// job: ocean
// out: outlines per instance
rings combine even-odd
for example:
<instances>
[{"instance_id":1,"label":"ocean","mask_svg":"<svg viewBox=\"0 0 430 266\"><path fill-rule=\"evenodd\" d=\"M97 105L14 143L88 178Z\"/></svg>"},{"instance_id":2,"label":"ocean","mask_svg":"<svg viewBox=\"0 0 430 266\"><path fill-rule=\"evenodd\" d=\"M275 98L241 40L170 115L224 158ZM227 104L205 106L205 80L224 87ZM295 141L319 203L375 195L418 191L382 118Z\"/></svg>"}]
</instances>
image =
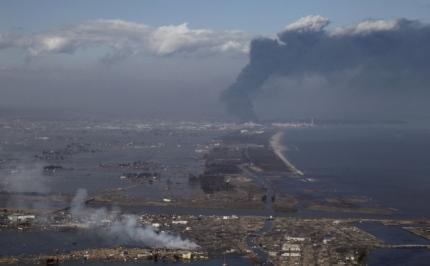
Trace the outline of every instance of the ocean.
<instances>
[{"instance_id":1,"label":"ocean","mask_svg":"<svg viewBox=\"0 0 430 266\"><path fill-rule=\"evenodd\" d=\"M322 188L334 195L345 196L364 196L370 198L372 202L383 207L397 209L397 215L407 217L430 217L430 209L428 205L430 201L430 128L418 126L402 125L336 126L320 126L311 128L291 129L286 130L284 137L284 143L287 147L286 155L289 161L305 174L305 177L315 179L315 186Z\"/></svg>"}]
</instances>

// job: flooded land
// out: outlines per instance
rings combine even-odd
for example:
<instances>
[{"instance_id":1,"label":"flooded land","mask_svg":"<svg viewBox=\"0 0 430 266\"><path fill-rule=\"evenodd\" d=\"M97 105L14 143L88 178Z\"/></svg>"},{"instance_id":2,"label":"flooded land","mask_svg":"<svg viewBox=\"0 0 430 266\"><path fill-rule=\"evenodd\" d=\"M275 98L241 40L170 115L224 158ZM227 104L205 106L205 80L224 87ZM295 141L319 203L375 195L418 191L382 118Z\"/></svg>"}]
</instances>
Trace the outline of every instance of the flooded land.
<instances>
[{"instance_id":1,"label":"flooded land","mask_svg":"<svg viewBox=\"0 0 430 266\"><path fill-rule=\"evenodd\" d=\"M419 152L426 150L428 130L393 125L345 127L310 123L247 123L83 120L35 120L14 118L0 121L0 265L133 265L137 263L150 265L409 265L401 258L408 257L421 261L430 259L430 214L425 205L429 183L425 179L430 170ZM408 151L407 146L417 154L406 161L396 150ZM399 188L393 181L408 178L410 187Z\"/></svg>"}]
</instances>

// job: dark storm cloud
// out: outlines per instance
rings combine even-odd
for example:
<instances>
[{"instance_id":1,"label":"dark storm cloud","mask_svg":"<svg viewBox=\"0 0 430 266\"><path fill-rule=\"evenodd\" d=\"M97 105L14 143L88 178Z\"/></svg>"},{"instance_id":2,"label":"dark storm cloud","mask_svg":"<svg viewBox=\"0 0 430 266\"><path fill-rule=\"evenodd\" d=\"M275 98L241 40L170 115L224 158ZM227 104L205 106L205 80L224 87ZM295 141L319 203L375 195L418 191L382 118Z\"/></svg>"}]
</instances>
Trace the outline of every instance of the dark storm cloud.
<instances>
[{"instance_id":1,"label":"dark storm cloud","mask_svg":"<svg viewBox=\"0 0 430 266\"><path fill-rule=\"evenodd\" d=\"M289 80L295 80L294 85L306 83L305 87L314 86L306 82L296 82L306 80L310 77L317 77L324 81L324 91L319 94L360 94L367 93L369 97L379 94L405 93L411 91L426 91L430 80L429 76L430 72L430 26L421 22L404 19L386 20L367 20L351 27L327 29L328 20L320 16L309 16L300 19L286 27L284 31L280 32L276 39L264 38L254 39L251 44L250 53L250 60L239 75L237 79L228 89L224 91L221 98L225 103L229 112L242 120L254 120L256 116L252 102L258 99L267 85L272 79L282 77ZM298 90L297 86L292 88L285 85L284 97L288 97L288 90Z\"/></svg>"}]
</instances>

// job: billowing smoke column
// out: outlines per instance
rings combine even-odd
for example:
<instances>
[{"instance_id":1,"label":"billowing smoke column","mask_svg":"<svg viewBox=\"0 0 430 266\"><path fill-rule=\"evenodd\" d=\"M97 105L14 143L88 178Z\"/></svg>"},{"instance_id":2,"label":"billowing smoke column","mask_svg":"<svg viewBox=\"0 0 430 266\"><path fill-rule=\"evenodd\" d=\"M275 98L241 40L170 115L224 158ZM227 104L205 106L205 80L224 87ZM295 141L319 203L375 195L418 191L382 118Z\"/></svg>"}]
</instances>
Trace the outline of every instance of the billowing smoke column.
<instances>
[{"instance_id":1,"label":"billowing smoke column","mask_svg":"<svg viewBox=\"0 0 430 266\"><path fill-rule=\"evenodd\" d=\"M329 20L320 16L306 16L289 25L277 35L277 39L263 38L254 39L251 44L249 62L240 73L236 81L222 94L221 99L226 105L229 113L242 120L255 120L256 116L253 107L252 101L258 97L263 85L269 78L282 76L299 78L308 75L314 75L321 76L335 87L342 83L342 90L361 90L389 92L407 90L425 90L428 86L430 70L430 25L405 19L383 20L367 20L351 27L335 28L328 31Z\"/></svg>"},{"instance_id":2,"label":"billowing smoke column","mask_svg":"<svg viewBox=\"0 0 430 266\"><path fill-rule=\"evenodd\" d=\"M153 248L181 249L190 250L198 248L199 246L190 240L184 239L178 236L172 235L165 232L156 232L153 227L148 225L142 227L138 222L138 217L134 215L119 215L119 210L109 211L104 208L89 208L84 205L88 195L86 190L80 188L71 203L71 212L72 216L86 222L101 236L105 238L109 241L113 241L118 244L133 244L142 245ZM113 221L107 225L105 221Z\"/></svg>"}]
</instances>

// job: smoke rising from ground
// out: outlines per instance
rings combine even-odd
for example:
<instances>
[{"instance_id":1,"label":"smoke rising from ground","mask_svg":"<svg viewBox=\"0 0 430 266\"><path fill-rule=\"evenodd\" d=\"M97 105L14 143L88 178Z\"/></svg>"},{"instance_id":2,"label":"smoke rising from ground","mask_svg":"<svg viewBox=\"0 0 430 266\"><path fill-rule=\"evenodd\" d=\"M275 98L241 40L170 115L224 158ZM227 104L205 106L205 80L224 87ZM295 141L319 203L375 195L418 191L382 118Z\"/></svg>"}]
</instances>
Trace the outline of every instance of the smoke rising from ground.
<instances>
[{"instance_id":1,"label":"smoke rising from ground","mask_svg":"<svg viewBox=\"0 0 430 266\"><path fill-rule=\"evenodd\" d=\"M357 114L370 108L376 114L404 111L405 106L411 103L426 106L427 101L419 101L424 98L428 100L428 86L430 79L430 25L405 19L383 20L367 20L350 27L328 29L329 20L320 16L308 16L288 25L275 39L267 38L254 39L251 44L249 62L243 69L233 84L223 92L221 99L225 104L229 113L242 120L253 120L257 118L254 103L267 96L275 98L286 106L297 104L297 109L288 111L303 111L312 110L314 116L329 110L333 113ZM355 106L349 110L348 106L351 101ZM413 111L422 111L414 106Z\"/></svg>"},{"instance_id":2,"label":"smoke rising from ground","mask_svg":"<svg viewBox=\"0 0 430 266\"><path fill-rule=\"evenodd\" d=\"M50 192L49 185L48 187L46 177L43 173L43 169L41 165L22 165L15 169L11 170L9 174L0 179L0 186L1 190L10 194L8 201L8 206L15 208L45 208L49 207L49 203L42 199L36 201L19 196L15 194L27 194L31 195L44 194Z\"/></svg>"},{"instance_id":3,"label":"smoke rising from ground","mask_svg":"<svg viewBox=\"0 0 430 266\"><path fill-rule=\"evenodd\" d=\"M104 208L89 208L85 206L85 201L88 197L87 191L84 189L79 189L71 203L71 212L72 216L88 223L96 232L109 241L113 241L120 244L139 244L154 248L182 249L191 250L200 247L192 241L164 232L156 232L152 226L147 225L141 226L138 221L138 217L134 215L119 215L119 209L110 211Z\"/></svg>"},{"instance_id":4,"label":"smoke rising from ground","mask_svg":"<svg viewBox=\"0 0 430 266\"><path fill-rule=\"evenodd\" d=\"M34 165L32 166L21 166L11 171L10 174L1 180L1 186L4 191L11 193L45 193L49 192L49 188L46 184L46 181L44 176L42 167Z\"/></svg>"}]
</instances>

